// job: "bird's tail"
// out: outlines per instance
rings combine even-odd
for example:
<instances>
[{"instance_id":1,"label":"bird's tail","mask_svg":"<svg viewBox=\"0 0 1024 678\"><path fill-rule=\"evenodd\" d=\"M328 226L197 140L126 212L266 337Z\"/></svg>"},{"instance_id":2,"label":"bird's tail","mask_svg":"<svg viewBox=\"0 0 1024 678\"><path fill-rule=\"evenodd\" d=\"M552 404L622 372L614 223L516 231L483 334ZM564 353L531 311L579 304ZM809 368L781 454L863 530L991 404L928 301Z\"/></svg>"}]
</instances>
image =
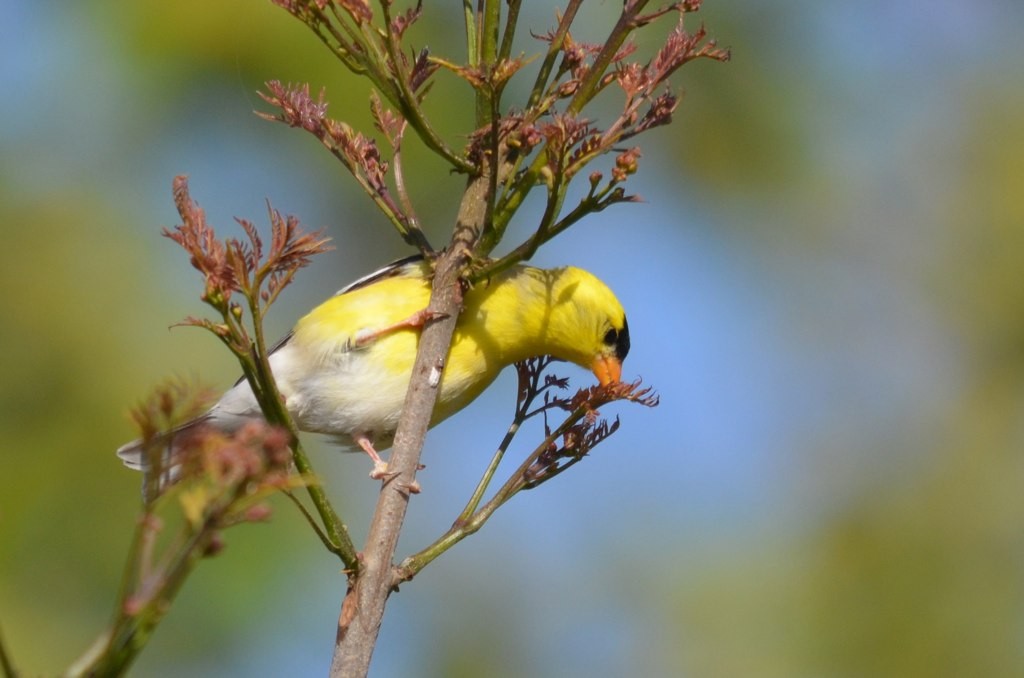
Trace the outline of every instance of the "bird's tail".
<instances>
[{"instance_id":1,"label":"bird's tail","mask_svg":"<svg viewBox=\"0 0 1024 678\"><path fill-rule=\"evenodd\" d=\"M136 439L118 448L116 453L127 468L143 472L143 498L149 501L157 496L177 480L180 474L184 448L187 443L202 427L214 425L209 415L205 415L178 426L170 431L159 433L150 439Z\"/></svg>"}]
</instances>

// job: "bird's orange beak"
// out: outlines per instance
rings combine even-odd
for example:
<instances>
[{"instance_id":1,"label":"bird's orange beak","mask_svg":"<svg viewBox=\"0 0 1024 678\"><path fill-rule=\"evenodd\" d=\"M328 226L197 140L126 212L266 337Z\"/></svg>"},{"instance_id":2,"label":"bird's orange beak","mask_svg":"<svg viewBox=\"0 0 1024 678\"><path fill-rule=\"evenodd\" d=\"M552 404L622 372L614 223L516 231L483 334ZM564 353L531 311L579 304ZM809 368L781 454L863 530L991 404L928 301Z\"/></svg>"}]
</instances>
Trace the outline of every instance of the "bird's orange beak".
<instances>
[{"instance_id":1,"label":"bird's orange beak","mask_svg":"<svg viewBox=\"0 0 1024 678\"><path fill-rule=\"evenodd\" d=\"M613 355L605 355L596 357L592 364L592 370L601 385L605 386L611 383L619 382L621 377L622 365L620 360Z\"/></svg>"}]
</instances>

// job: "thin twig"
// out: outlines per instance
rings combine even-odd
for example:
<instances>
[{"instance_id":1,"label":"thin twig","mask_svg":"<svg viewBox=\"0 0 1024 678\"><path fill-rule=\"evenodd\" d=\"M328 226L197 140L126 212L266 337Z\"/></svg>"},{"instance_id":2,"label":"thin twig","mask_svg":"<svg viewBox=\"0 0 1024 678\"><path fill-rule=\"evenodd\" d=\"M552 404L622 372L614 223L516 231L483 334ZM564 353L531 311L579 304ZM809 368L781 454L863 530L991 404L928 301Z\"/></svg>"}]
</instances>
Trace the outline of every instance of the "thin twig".
<instances>
[{"instance_id":1,"label":"thin twig","mask_svg":"<svg viewBox=\"0 0 1024 678\"><path fill-rule=\"evenodd\" d=\"M601 49L566 109L567 115L578 115L585 105L589 103L599 90L606 73L623 43L629 35L636 27L635 21L640 15L643 8L648 4L649 0L628 0L624 5L622 14L606 40L602 45Z\"/></svg>"},{"instance_id":2,"label":"thin twig","mask_svg":"<svg viewBox=\"0 0 1024 678\"><path fill-rule=\"evenodd\" d=\"M463 539L477 532L499 508L527 485L526 477L529 470L547 449L570 428L586 416L590 408L585 406L571 413L564 422L547 436L522 463L490 500L477 510L466 520L458 522L435 542L417 553L404 559L395 572L395 584L410 579L427 565Z\"/></svg>"},{"instance_id":3,"label":"thin twig","mask_svg":"<svg viewBox=\"0 0 1024 678\"><path fill-rule=\"evenodd\" d=\"M420 242L419 249L425 254L433 254L434 250L423 231L407 189L404 174L401 149L405 131L408 124L404 119L395 137L393 152L393 160L395 185L406 221L406 229Z\"/></svg>"},{"instance_id":4,"label":"thin twig","mask_svg":"<svg viewBox=\"0 0 1024 678\"><path fill-rule=\"evenodd\" d=\"M301 501L290 491L285 491L284 494L298 509L307 521L310 526L321 540L326 549L341 557L342 555L339 548L336 544L332 542L332 538L323 530L318 522Z\"/></svg>"},{"instance_id":5,"label":"thin twig","mask_svg":"<svg viewBox=\"0 0 1024 678\"><path fill-rule=\"evenodd\" d=\"M497 57L499 62L510 58L511 51L519 16L522 0L508 0L508 14L505 23L505 27Z\"/></svg>"},{"instance_id":6,"label":"thin twig","mask_svg":"<svg viewBox=\"0 0 1024 678\"><path fill-rule=\"evenodd\" d=\"M527 104L527 109L532 109L538 104L548 83L551 72L563 46L565 38L568 34L577 12L582 4L583 0L571 0L559 20L559 24L549 44L548 49L537 76Z\"/></svg>"}]
</instances>

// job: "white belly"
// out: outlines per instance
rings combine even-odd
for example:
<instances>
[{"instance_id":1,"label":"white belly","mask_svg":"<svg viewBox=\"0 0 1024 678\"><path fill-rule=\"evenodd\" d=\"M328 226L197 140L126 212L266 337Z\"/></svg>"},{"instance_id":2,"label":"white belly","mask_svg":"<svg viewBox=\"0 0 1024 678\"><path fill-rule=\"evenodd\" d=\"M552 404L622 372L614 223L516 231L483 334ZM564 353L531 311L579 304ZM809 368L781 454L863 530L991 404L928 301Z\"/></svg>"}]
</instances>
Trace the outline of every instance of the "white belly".
<instances>
[{"instance_id":1,"label":"white belly","mask_svg":"<svg viewBox=\"0 0 1024 678\"><path fill-rule=\"evenodd\" d=\"M330 435L341 445L357 448L352 436L365 435L381 449L389 448L401 414L409 382L415 346L403 347L402 370L381 370L381 361L369 358L372 351L393 351L397 347L388 338L363 349L339 351L327 357L321 356L313 360L308 359L308 352L299 351L291 344L286 344L270 356L271 367L287 408L300 430ZM491 375L464 373L459 375L446 374L440 388L438 405L435 411L434 424L468 403L491 381ZM247 381L242 381L224 395L211 411L211 420L223 429L236 429L250 418L263 416Z\"/></svg>"}]
</instances>

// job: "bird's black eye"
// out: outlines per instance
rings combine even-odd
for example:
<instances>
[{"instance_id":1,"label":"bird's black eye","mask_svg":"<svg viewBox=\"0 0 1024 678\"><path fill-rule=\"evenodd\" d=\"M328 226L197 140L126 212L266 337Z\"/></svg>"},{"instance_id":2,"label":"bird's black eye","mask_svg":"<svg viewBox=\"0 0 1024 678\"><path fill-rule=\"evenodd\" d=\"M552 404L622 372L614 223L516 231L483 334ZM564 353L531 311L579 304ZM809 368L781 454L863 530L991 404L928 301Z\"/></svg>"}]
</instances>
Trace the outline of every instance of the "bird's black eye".
<instances>
[{"instance_id":1,"label":"bird's black eye","mask_svg":"<svg viewBox=\"0 0 1024 678\"><path fill-rule=\"evenodd\" d=\"M630 341L628 325L625 318L623 318L623 324L622 328L618 330L614 328L609 329L605 334L603 340L605 345L615 348L615 353L619 360L624 360L630 349Z\"/></svg>"}]
</instances>

